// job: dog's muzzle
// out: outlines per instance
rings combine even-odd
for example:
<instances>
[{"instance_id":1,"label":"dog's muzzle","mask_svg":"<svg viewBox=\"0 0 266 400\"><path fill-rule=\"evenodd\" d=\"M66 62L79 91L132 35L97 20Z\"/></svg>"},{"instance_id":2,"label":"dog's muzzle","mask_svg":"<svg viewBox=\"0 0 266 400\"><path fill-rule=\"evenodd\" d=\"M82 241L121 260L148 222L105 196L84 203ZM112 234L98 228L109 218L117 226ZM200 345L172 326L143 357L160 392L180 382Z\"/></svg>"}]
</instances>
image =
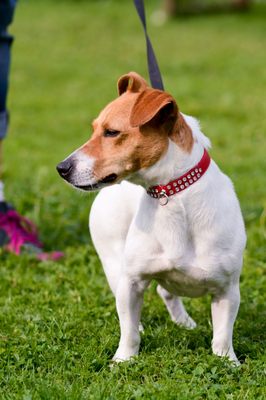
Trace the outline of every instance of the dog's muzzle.
<instances>
[{"instance_id":1,"label":"dog's muzzle","mask_svg":"<svg viewBox=\"0 0 266 400\"><path fill-rule=\"evenodd\" d=\"M86 191L90 191L97 190L103 187L111 184L116 183L118 177L117 174L113 173L110 174L101 179L96 179L89 165L88 167L86 164L84 169L84 163L81 159L81 161L74 157L68 157L57 165L56 168L60 176L66 181L78 189ZM80 167L82 163L82 168Z\"/></svg>"}]
</instances>

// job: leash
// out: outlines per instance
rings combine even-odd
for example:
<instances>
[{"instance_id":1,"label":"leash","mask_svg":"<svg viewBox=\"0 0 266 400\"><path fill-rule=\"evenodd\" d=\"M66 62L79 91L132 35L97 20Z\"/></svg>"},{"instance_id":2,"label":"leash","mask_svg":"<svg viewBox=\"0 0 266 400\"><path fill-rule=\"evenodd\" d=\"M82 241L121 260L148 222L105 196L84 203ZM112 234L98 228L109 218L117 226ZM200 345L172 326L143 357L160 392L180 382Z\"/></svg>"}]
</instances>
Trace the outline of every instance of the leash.
<instances>
[{"instance_id":1,"label":"leash","mask_svg":"<svg viewBox=\"0 0 266 400\"><path fill-rule=\"evenodd\" d=\"M164 91L164 87L163 82L158 64L152 45L149 37L147 31L146 18L145 14L144 1L142 0L134 0L135 7L142 23L146 40L147 61L148 65L149 75L152 87L156 89L158 89Z\"/></svg>"}]
</instances>

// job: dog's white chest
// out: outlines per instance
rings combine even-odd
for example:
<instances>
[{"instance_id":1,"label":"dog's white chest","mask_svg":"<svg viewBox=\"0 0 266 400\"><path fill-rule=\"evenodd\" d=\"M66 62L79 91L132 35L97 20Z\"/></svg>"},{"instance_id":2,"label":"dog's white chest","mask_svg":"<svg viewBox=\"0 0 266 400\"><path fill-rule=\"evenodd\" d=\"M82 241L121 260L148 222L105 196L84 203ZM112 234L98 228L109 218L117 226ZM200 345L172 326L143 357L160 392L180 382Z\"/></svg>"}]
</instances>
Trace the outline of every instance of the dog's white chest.
<instances>
[{"instance_id":1,"label":"dog's white chest","mask_svg":"<svg viewBox=\"0 0 266 400\"><path fill-rule=\"evenodd\" d=\"M172 217L170 221L160 220L158 224L154 223L152 234L143 235L143 231L139 232L134 231L134 235L127 248L127 250L130 256L126 265L130 265L130 273L134 271L136 275L143 276L149 280L154 278L160 285L173 294L180 296L195 297L199 297L209 293L217 293L223 284L224 276L217 276L215 269L211 269L197 258L197 249L196 249L185 219L181 213L176 213L175 218ZM204 260L209 264L208 255Z\"/></svg>"}]
</instances>

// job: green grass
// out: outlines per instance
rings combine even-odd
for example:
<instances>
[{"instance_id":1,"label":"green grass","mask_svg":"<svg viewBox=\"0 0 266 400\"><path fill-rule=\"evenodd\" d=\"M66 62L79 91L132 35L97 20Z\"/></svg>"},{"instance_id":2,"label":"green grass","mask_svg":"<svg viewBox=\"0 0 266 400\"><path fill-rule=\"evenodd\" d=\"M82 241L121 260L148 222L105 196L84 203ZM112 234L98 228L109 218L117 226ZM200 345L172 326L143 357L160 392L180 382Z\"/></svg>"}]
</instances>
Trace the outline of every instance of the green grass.
<instances>
[{"instance_id":1,"label":"green grass","mask_svg":"<svg viewBox=\"0 0 266 400\"><path fill-rule=\"evenodd\" d=\"M161 27L149 26L164 78L166 89L174 95L182 111L200 118L203 129L213 142L212 155L225 172L231 176L240 199L247 227L248 241L241 283L242 300L234 337L235 350L243 364L238 369L211 354L210 298L185 300L188 310L199 325L195 331L187 332L172 324L153 286L146 294L143 315L145 330L142 340L140 356L135 360L109 369L109 362L118 344L119 330L114 301L89 237L87 219L93 196L82 196L64 184L55 171L55 164L88 139L91 131L90 123L105 104L116 96L116 79L132 69L146 76L145 46L141 27L130 1L68 1L20 0L12 31L15 35L9 104L12 114L10 134L5 144L5 169L6 195L22 213L36 221L47 249L59 248L66 252L65 261L58 263L38 263L30 258L1 254L0 329L0 399L79 399L265 399L265 287L265 222L266 218L265 159L266 104L265 99L266 75L265 28L266 8L261 5L253 8L250 13L206 16L170 21ZM148 1L148 16L156 9L157 1Z\"/></svg>"}]
</instances>

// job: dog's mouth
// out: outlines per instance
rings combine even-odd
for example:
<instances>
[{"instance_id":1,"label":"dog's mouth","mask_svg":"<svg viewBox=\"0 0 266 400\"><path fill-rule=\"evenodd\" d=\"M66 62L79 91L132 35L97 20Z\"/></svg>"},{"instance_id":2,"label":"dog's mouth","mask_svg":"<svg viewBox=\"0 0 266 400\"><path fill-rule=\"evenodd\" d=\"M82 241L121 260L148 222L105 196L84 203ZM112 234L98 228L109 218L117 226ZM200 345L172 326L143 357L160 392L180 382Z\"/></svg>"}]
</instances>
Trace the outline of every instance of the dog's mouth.
<instances>
[{"instance_id":1,"label":"dog's mouth","mask_svg":"<svg viewBox=\"0 0 266 400\"><path fill-rule=\"evenodd\" d=\"M77 188L86 191L91 191L99 189L103 186L114 183L117 179L118 178L117 174L113 173L111 174L110 174L99 181L97 183L89 185L73 185Z\"/></svg>"}]
</instances>

